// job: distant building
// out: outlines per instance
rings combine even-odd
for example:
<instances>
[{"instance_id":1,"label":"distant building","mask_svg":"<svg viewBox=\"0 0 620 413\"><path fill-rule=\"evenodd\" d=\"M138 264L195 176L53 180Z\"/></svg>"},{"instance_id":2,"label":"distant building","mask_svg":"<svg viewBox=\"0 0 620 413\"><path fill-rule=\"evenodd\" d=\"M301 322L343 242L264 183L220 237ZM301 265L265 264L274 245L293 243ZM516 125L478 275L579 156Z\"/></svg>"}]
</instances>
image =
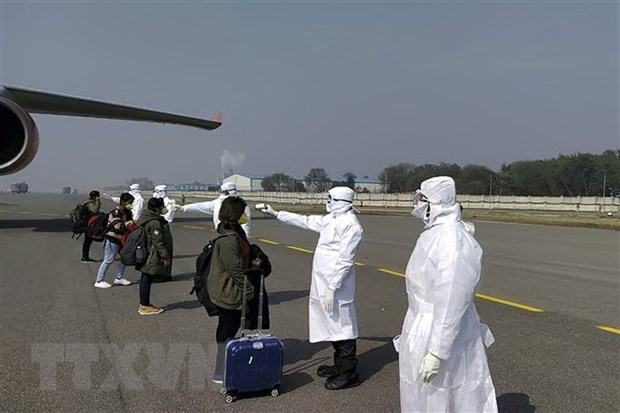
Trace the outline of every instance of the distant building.
<instances>
[{"instance_id":1,"label":"distant building","mask_svg":"<svg viewBox=\"0 0 620 413\"><path fill-rule=\"evenodd\" d=\"M173 184L168 186L168 189L172 191L219 191L219 185L215 184L190 183L192 184Z\"/></svg>"},{"instance_id":2,"label":"distant building","mask_svg":"<svg viewBox=\"0 0 620 413\"><path fill-rule=\"evenodd\" d=\"M223 183L227 183L231 182L235 184L238 191L263 191L261 184L266 175L262 174L258 175L249 176L238 174L234 174L223 179Z\"/></svg>"},{"instance_id":3,"label":"distant building","mask_svg":"<svg viewBox=\"0 0 620 413\"><path fill-rule=\"evenodd\" d=\"M235 183L239 191L264 191L261 184L264 178L269 175L263 174L252 175L234 174L222 180L224 183L229 182ZM358 192L363 192L380 193L383 189L383 185L381 181L375 179L361 178L355 178L355 190ZM304 177L294 177L295 180L303 183L304 187L307 187ZM343 177L340 181L344 181Z\"/></svg>"}]
</instances>

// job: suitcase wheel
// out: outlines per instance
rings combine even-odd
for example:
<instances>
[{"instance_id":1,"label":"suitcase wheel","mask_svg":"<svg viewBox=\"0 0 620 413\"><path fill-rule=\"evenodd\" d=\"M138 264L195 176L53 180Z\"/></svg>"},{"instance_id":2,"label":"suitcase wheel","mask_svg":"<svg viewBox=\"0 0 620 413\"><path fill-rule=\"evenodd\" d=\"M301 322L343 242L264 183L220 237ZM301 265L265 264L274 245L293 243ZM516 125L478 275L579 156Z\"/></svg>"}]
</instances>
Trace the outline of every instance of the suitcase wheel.
<instances>
[{"instance_id":1,"label":"suitcase wheel","mask_svg":"<svg viewBox=\"0 0 620 413\"><path fill-rule=\"evenodd\" d=\"M225 396L225 402L228 404L232 403L235 399L232 395L229 394Z\"/></svg>"},{"instance_id":2,"label":"suitcase wheel","mask_svg":"<svg viewBox=\"0 0 620 413\"><path fill-rule=\"evenodd\" d=\"M226 387L222 387L219 389L219 393L222 395L226 395L227 394L227 390Z\"/></svg>"},{"instance_id":3,"label":"suitcase wheel","mask_svg":"<svg viewBox=\"0 0 620 413\"><path fill-rule=\"evenodd\" d=\"M272 397L277 397L279 395L279 391L276 387L275 389L272 389L271 394Z\"/></svg>"}]
</instances>

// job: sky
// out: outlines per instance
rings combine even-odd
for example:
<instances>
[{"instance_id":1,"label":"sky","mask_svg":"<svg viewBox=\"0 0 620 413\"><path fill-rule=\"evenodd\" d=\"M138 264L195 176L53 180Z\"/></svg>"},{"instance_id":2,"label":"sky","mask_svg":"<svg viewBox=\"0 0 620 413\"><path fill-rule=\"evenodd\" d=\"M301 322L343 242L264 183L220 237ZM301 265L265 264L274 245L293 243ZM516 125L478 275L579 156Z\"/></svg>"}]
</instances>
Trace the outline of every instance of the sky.
<instances>
[{"instance_id":1,"label":"sky","mask_svg":"<svg viewBox=\"0 0 620 413\"><path fill-rule=\"evenodd\" d=\"M21 172L1 177L2 187L25 180L34 191L59 191L65 185L85 190L123 184L132 177L148 176L156 183L217 182L225 169L249 175L281 172L301 178L312 168L324 168L330 177L337 178L346 172L374 178L386 167L402 162L480 164L497 171L502 164L525 159L543 159L576 152L596 153L620 147L619 108L619 2L613 1L233 1L0 1L0 83L212 119L217 110L223 112L223 125L211 132L181 126L33 114L41 135L37 158Z\"/></svg>"}]
</instances>

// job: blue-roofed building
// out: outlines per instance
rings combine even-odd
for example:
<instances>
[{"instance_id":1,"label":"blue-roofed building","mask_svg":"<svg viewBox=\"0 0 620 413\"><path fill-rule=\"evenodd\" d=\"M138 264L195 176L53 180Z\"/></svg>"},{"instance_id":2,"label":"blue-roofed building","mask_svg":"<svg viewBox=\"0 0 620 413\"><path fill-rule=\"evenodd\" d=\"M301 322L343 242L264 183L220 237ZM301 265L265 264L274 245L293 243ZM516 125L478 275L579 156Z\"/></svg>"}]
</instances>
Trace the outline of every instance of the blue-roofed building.
<instances>
[{"instance_id":1,"label":"blue-roofed building","mask_svg":"<svg viewBox=\"0 0 620 413\"><path fill-rule=\"evenodd\" d=\"M168 186L168 189L172 191L219 191L219 185L213 184L191 183L193 184L173 184Z\"/></svg>"}]
</instances>

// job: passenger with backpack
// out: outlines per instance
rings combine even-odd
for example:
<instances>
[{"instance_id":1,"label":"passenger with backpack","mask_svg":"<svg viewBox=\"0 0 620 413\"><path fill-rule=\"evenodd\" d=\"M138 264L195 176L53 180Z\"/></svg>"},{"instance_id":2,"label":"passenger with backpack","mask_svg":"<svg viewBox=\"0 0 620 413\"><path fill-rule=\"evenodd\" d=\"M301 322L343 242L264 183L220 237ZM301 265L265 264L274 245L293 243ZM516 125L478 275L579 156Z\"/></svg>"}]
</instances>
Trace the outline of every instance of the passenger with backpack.
<instances>
[{"instance_id":1,"label":"passenger with backpack","mask_svg":"<svg viewBox=\"0 0 620 413\"><path fill-rule=\"evenodd\" d=\"M120 202L118 206L108 214L106 233L103 246L104 250L104 258L99 268L96 281L94 285L97 288L109 288L113 286L104 280L109 267L113 262L121 246L121 236L125 233L127 226L133 223L131 209L131 205L134 199L132 195L128 193L123 193L120 197ZM114 281L114 285L121 285L126 286L132 284L124 276L126 265L119 261L117 275Z\"/></svg>"},{"instance_id":2,"label":"passenger with backpack","mask_svg":"<svg viewBox=\"0 0 620 413\"><path fill-rule=\"evenodd\" d=\"M225 345L227 341L234 338L241 325L241 309L244 291L244 270L251 268L250 251L250 245L244 231L239 223L247 205L243 199L238 197L229 197L223 200L219 213L220 223L217 230L218 234L222 235L214 244L212 257L207 282L207 288L210 300L217 307L218 323L216 331L217 352L215 370L211 380L216 383L222 383L224 370ZM250 300L254 297L254 287L248 283L245 290L246 297Z\"/></svg>"},{"instance_id":3,"label":"passenger with backpack","mask_svg":"<svg viewBox=\"0 0 620 413\"><path fill-rule=\"evenodd\" d=\"M164 199L160 198L152 198L148 200L146 212L144 211L140 220L141 229L135 231L143 231L146 242L145 244L147 256L145 263L136 265L136 269L141 272L140 287L140 301L138 312L141 315L149 315L160 314L164 310L151 304L150 299L151 286L156 277L171 278L171 264L173 252L173 240L169 225L164 216L165 212ZM128 242L124 247L128 247L132 244Z\"/></svg>"},{"instance_id":4,"label":"passenger with backpack","mask_svg":"<svg viewBox=\"0 0 620 413\"><path fill-rule=\"evenodd\" d=\"M139 220L141 216L142 212L144 208L144 199L141 194L141 188L139 183L134 183L129 186L129 192L134 198L132 205L132 215L134 220ZM110 200L115 203L119 203L121 198L108 195L109 194L104 193L103 196L106 199Z\"/></svg>"},{"instance_id":5,"label":"passenger with backpack","mask_svg":"<svg viewBox=\"0 0 620 413\"><path fill-rule=\"evenodd\" d=\"M95 190L94 190L89 193L89 200L79 206L80 208L78 213L79 217L78 219L77 215L74 224L74 233L83 233L84 235L82 250L82 254L81 263L92 263L97 261L90 258L90 250L93 240L88 231L87 230L87 223L91 217L100 214L101 200L100 192Z\"/></svg>"}]
</instances>

